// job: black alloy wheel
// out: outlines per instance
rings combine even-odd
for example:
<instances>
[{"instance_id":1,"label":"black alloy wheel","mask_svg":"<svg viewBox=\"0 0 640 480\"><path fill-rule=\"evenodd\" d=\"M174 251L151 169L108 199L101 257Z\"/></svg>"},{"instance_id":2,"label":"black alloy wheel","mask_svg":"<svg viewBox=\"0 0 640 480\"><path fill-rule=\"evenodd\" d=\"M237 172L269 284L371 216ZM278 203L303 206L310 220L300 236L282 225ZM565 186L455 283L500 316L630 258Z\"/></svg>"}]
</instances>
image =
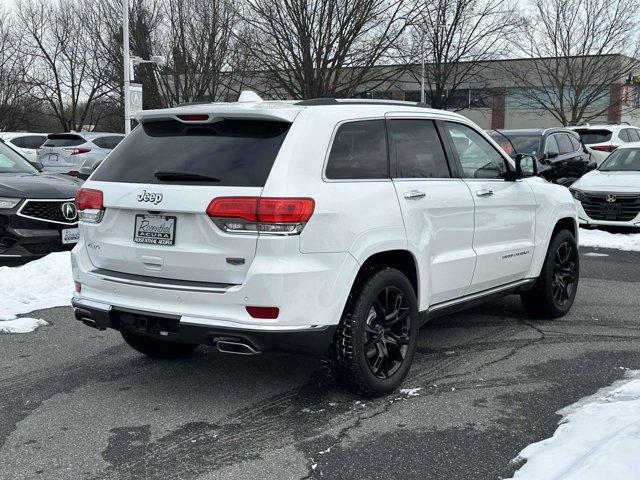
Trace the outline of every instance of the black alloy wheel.
<instances>
[{"instance_id":1,"label":"black alloy wheel","mask_svg":"<svg viewBox=\"0 0 640 480\"><path fill-rule=\"evenodd\" d=\"M367 363L372 373L378 378L387 379L394 375L402 365L406 357L409 343L410 321L410 314L408 302L401 290L393 286L389 286L384 288L378 293L374 302L370 309L364 330L364 344Z\"/></svg>"},{"instance_id":2,"label":"black alloy wheel","mask_svg":"<svg viewBox=\"0 0 640 480\"><path fill-rule=\"evenodd\" d=\"M553 268L553 276L552 287L554 300L559 307L564 307L572 296L575 284L576 257L577 251L569 243L565 241L558 246L554 259Z\"/></svg>"}]
</instances>

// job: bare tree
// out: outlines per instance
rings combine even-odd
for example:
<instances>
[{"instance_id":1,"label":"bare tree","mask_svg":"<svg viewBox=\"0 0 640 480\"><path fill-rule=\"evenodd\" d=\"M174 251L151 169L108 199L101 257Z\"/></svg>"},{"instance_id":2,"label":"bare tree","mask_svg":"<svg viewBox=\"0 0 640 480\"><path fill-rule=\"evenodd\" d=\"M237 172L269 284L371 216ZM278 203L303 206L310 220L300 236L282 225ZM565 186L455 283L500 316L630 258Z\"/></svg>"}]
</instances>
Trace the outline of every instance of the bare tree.
<instances>
[{"instance_id":1,"label":"bare tree","mask_svg":"<svg viewBox=\"0 0 640 480\"><path fill-rule=\"evenodd\" d=\"M519 31L522 21L507 0L435 0L423 2L415 20L409 57L410 61L417 64L425 62L425 101L435 108L446 108L468 106L465 102L459 102L459 91L462 86L472 86L476 89L482 89L487 83L488 65L480 63L503 57L509 50L509 40L515 32ZM422 78L422 67L411 67L410 72L416 81L420 82Z\"/></svg>"},{"instance_id":2,"label":"bare tree","mask_svg":"<svg viewBox=\"0 0 640 480\"><path fill-rule=\"evenodd\" d=\"M26 71L30 65L30 58L20 54L22 40L15 29L9 12L0 5L0 131L16 130L24 127L26 118L31 114L33 104L30 100L29 86L26 80Z\"/></svg>"},{"instance_id":3,"label":"bare tree","mask_svg":"<svg viewBox=\"0 0 640 480\"><path fill-rule=\"evenodd\" d=\"M33 65L28 70L28 80L36 99L45 101L63 130L81 130L97 120L92 117L92 109L95 102L110 93L104 66L95 54L96 46L96 37L89 35L81 16L81 4L68 0L60 0L53 2L45 0L19 0L17 4L17 23L24 36L22 54L33 58Z\"/></svg>"},{"instance_id":4,"label":"bare tree","mask_svg":"<svg viewBox=\"0 0 640 480\"><path fill-rule=\"evenodd\" d=\"M167 104L174 105L179 103L206 100L214 100L223 96L228 90L223 78L228 70L233 50L233 30L238 21L237 11L232 0L164 0L165 24L162 28L163 41L158 43L158 52L167 57L167 65L161 69L158 79Z\"/></svg>"},{"instance_id":5,"label":"bare tree","mask_svg":"<svg viewBox=\"0 0 640 480\"><path fill-rule=\"evenodd\" d=\"M529 27L523 30L518 46L523 55L537 60L529 63L526 69L520 62L507 62L507 70L517 84L522 85L519 95L533 106L549 113L563 125L573 125L588 121L622 108L624 100L621 90L625 80L638 66L638 48L634 41L640 8L639 0L533 0L533 9L528 19Z\"/></svg>"},{"instance_id":6,"label":"bare tree","mask_svg":"<svg viewBox=\"0 0 640 480\"><path fill-rule=\"evenodd\" d=\"M244 18L251 30L249 47L255 56L260 70L264 73L264 84L275 85L282 93L294 98L308 98L332 96L341 97L373 90L397 73L391 68L374 68L386 62L387 56L397 47L398 41L406 27L407 3L401 0L247 0Z\"/></svg>"}]
</instances>

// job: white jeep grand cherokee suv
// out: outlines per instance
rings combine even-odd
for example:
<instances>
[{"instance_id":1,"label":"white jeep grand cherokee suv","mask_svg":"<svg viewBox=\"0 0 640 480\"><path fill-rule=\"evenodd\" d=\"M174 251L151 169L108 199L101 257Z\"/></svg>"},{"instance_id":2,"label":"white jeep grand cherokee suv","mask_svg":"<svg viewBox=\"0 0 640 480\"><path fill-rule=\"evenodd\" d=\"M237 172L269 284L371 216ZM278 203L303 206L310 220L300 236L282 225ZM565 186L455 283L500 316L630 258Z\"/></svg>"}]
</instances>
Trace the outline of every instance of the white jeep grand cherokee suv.
<instances>
[{"instance_id":1,"label":"white jeep grand cherokee suv","mask_svg":"<svg viewBox=\"0 0 640 480\"><path fill-rule=\"evenodd\" d=\"M297 102L268 102L220 103L141 112L138 126L91 176L77 196L82 238L71 256L76 289L73 301L77 318L92 327L118 329L127 343L140 352L157 357L178 357L188 354L200 344L215 346L224 353L253 354L269 350L322 354L330 375L349 389L367 395L387 394L399 386L409 371L422 322L498 295L519 293L527 311L548 317L561 317L571 308L578 284L577 217L572 196L566 188L532 176L536 167L526 155L512 161L479 127L458 114L428 109L413 103L323 99Z\"/></svg>"}]
</instances>

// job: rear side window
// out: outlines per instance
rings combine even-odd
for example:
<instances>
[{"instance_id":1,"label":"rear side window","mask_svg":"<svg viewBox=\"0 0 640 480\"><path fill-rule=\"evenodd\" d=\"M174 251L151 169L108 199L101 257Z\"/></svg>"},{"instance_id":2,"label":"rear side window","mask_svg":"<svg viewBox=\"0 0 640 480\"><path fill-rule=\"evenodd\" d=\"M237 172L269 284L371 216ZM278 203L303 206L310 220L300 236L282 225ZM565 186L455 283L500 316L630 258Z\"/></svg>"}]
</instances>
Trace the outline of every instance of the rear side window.
<instances>
[{"instance_id":1,"label":"rear side window","mask_svg":"<svg viewBox=\"0 0 640 480\"><path fill-rule=\"evenodd\" d=\"M43 146L50 147L64 147L77 146L82 144L86 142L84 138L77 135L54 134L49 136Z\"/></svg>"},{"instance_id":2,"label":"rear side window","mask_svg":"<svg viewBox=\"0 0 640 480\"><path fill-rule=\"evenodd\" d=\"M450 173L444 151L437 131L434 122L429 120L392 120L388 122L390 127L389 134L391 151L396 163L396 178L450 178Z\"/></svg>"},{"instance_id":3,"label":"rear side window","mask_svg":"<svg viewBox=\"0 0 640 480\"><path fill-rule=\"evenodd\" d=\"M627 142L631 141L629 137L629 129L624 129L620 131L618 135L619 139L623 141L623 142Z\"/></svg>"},{"instance_id":4,"label":"rear side window","mask_svg":"<svg viewBox=\"0 0 640 480\"><path fill-rule=\"evenodd\" d=\"M105 149L112 149L120 143L124 137L118 136L107 136L103 137L99 137L92 140L92 142L99 147Z\"/></svg>"},{"instance_id":5,"label":"rear side window","mask_svg":"<svg viewBox=\"0 0 640 480\"><path fill-rule=\"evenodd\" d=\"M573 151L577 151L582 150L582 146L577 138L572 135L569 135L569 137L573 147Z\"/></svg>"},{"instance_id":6,"label":"rear side window","mask_svg":"<svg viewBox=\"0 0 640 480\"><path fill-rule=\"evenodd\" d=\"M228 186L263 187L290 126L287 122L228 119L218 122L203 124L187 124L177 121L161 121L140 125L123 140L121 146L110 154L91 179L99 181L158 184L168 182L156 179L155 172L172 172L210 177L218 180L196 180L201 183ZM192 179L177 179L170 182L176 184L192 184L197 181Z\"/></svg>"},{"instance_id":7,"label":"rear side window","mask_svg":"<svg viewBox=\"0 0 640 480\"><path fill-rule=\"evenodd\" d=\"M572 144L568 135L566 134L556 134L559 150L561 155L570 153L574 151L574 148Z\"/></svg>"},{"instance_id":8,"label":"rear side window","mask_svg":"<svg viewBox=\"0 0 640 480\"><path fill-rule=\"evenodd\" d=\"M11 140L12 144L20 148L35 149L41 147L47 138L45 135L34 135L30 136L24 136L15 138Z\"/></svg>"},{"instance_id":9,"label":"rear side window","mask_svg":"<svg viewBox=\"0 0 640 480\"><path fill-rule=\"evenodd\" d=\"M635 142L640 141L640 130L636 129L629 129L629 133L630 141Z\"/></svg>"},{"instance_id":10,"label":"rear side window","mask_svg":"<svg viewBox=\"0 0 640 480\"><path fill-rule=\"evenodd\" d=\"M607 142L611 140L612 136L612 132L608 130L603 129L601 130L575 130L580 136L582 143L586 145L601 143Z\"/></svg>"},{"instance_id":11,"label":"rear side window","mask_svg":"<svg viewBox=\"0 0 640 480\"><path fill-rule=\"evenodd\" d=\"M389 178L387 147L385 125L384 120L367 120L346 123L342 124L338 129L333 142L329 156L325 173L327 179L376 179Z\"/></svg>"}]
</instances>

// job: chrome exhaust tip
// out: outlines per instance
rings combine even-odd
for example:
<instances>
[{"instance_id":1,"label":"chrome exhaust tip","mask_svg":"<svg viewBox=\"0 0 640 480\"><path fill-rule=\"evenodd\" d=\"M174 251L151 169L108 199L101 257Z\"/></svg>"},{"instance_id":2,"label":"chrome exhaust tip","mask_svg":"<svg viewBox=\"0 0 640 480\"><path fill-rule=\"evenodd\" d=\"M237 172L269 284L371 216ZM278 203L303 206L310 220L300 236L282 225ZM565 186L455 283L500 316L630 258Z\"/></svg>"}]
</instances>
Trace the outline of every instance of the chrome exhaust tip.
<instances>
[{"instance_id":1,"label":"chrome exhaust tip","mask_svg":"<svg viewBox=\"0 0 640 480\"><path fill-rule=\"evenodd\" d=\"M215 344L219 352L224 353L236 354L241 355L255 355L261 353L248 344L233 340L216 340Z\"/></svg>"}]
</instances>

